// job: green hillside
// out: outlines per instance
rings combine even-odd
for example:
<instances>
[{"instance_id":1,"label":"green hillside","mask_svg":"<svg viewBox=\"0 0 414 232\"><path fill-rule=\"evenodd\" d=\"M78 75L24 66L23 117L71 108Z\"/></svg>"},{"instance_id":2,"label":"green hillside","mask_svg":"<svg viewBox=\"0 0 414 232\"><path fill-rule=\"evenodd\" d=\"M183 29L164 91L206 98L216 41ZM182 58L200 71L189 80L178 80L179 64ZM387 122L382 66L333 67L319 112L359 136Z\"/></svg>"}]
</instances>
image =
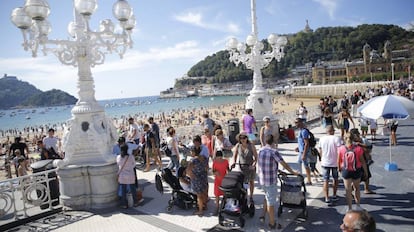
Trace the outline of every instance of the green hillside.
<instances>
[{"instance_id":1,"label":"green hillside","mask_svg":"<svg viewBox=\"0 0 414 232\"><path fill-rule=\"evenodd\" d=\"M2 91L0 91L0 109L7 109L19 107L31 107L50 106L54 106L75 104L77 100L76 98L63 91L54 89L44 92L38 89L34 86L27 82L22 81L13 76L8 76L6 75L2 78L0 78L0 84Z\"/></svg>"}]
</instances>

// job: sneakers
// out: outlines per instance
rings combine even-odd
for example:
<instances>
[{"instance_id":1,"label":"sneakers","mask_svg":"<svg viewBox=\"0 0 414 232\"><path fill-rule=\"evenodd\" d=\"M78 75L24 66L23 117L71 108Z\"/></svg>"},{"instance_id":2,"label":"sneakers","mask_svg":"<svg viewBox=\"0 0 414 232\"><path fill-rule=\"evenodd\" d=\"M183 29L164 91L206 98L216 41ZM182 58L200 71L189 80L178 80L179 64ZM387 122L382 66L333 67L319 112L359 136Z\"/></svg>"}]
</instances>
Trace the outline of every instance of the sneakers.
<instances>
[{"instance_id":1,"label":"sneakers","mask_svg":"<svg viewBox=\"0 0 414 232\"><path fill-rule=\"evenodd\" d=\"M333 204L329 199L325 199L325 204L326 202L327 206L332 206Z\"/></svg>"},{"instance_id":2,"label":"sneakers","mask_svg":"<svg viewBox=\"0 0 414 232\"><path fill-rule=\"evenodd\" d=\"M332 196L331 199L334 203L335 202L339 200L340 199L336 196Z\"/></svg>"}]
</instances>

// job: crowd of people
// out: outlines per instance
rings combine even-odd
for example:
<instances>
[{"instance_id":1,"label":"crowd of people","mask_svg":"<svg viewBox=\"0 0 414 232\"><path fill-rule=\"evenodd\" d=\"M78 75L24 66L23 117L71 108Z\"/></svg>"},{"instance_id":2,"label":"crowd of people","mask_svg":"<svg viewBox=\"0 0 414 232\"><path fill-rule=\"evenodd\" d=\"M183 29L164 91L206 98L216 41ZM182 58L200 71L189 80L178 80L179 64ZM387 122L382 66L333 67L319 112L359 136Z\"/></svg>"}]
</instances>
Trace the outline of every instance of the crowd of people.
<instances>
[{"instance_id":1,"label":"crowd of people","mask_svg":"<svg viewBox=\"0 0 414 232\"><path fill-rule=\"evenodd\" d=\"M321 122L326 131L326 135L319 138L319 142L312 147L311 133L306 127L308 119L306 106L301 102L297 109L297 117L293 122L297 131L298 155L299 171L294 170L286 164L277 149L278 143L287 134L276 124L272 124L271 117L267 116L262 119L264 125L258 130L252 109L247 109L244 115L239 115L240 106L234 106L232 116L241 118L241 131L237 137L237 143L232 144L226 136L220 124L211 119L224 113L219 110L213 111L195 111L190 113L190 118L185 117L178 112L172 117L167 117L163 114L155 117L149 116L146 122L135 117L124 118L118 124L120 138L113 151L119 167L118 180L120 185L121 207L128 208L126 192L132 192L134 207L140 202L136 197L137 187L137 179L135 165L136 152L144 152L146 164L144 171L150 171L152 159L160 170L164 168L161 161L162 155L161 148L164 139L169 151L170 163L165 167L174 172L183 187L197 195L198 208L193 214L203 216L208 199L208 174L214 175L214 196L216 200L216 215L219 208L219 199L223 194L219 189L222 179L230 169L238 167L244 174L244 182L248 183L249 202L253 203L254 188L256 176L265 193L263 201L264 211L260 218L263 222L268 215L269 228L280 228L274 217L274 207L276 203L277 170L279 164L293 174L302 173L302 166L305 170L307 184L312 186L311 171L317 181L319 176L323 178L324 199L328 206L338 200L337 192L340 172L344 182L348 211L340 228L349 228L350 224L345 219L352 217L372 219L363 213L353 211L352 202L355 201L357 211L361 209L360 181L364 182L364 194L376 194L370 189L369 180L371 178L369 166L373 161L371 154L372 146L368 138L370 130L371 142L376 139L377 121L358 115L357 108L370 98L384 94L394 93L394 86L386 86L377 89L355 90L352 94L344 93L343 99L337 100L330 96L320 98ZM49 128L47 136L32 138L38 148L42 159L55 158L63 158L60 150L60 140L54 136L54 130ZM16 176L25 174L27 164L24 159L29 151L27 146L17 138L6 150L16 158ZM183 143L184 135L177 135L175 126L191 125L194 120L204 129L202 134L193 136ZM396 131L399 122L391 119L388 123L392 136L392 144L397 145ZM182 153L183 147L190 148L191 157L189 161ZM315 165L316 160L320 161L322 169L320 175ZM331 177L333 193L329 195L329 184ZM336 128L341 131L340 136L335 135ZM358 122L361 133L356 128ZM400 92L405 96L407 91ZM258 151L255 144L261 147ZM357 225L363 227L362 223Z\"/></svg>"}]
</instances>

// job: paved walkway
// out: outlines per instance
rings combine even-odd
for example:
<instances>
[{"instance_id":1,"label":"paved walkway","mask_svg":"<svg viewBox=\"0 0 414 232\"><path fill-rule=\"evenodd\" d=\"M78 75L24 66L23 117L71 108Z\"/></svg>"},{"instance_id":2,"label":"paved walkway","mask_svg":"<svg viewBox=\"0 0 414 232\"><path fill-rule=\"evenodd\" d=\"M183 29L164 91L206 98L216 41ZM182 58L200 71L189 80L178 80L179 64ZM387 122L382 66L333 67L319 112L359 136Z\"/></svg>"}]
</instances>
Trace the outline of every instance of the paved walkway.
<instances>
[{"instance_id":1,"label":"paved walkway","mask_svg":"<svg viewBox=\"0 0 414 232\"><path fill-rule=\"evenodd\" d=\"M215 207L213 197L208 204L208 209L204 216L200 217L192 215L193 210L182 210L175 207L172 213L167 213L166 208L171 195L169 187L164 182L164 195L157 192L154 185L155 170L145 173L139 171L138 175L140 184L144 189L144 201L139 207L122 210L117 208L96 212L69 211L60 213L23 226L18 229L24 231L32 229L39 231L100 231L163 231L221 231L230 230L230 227L223 228L219 226L217 217L212 215ZM362 193L361 206L372 214L377 222L378 231L414 231L414 158L412 150L414 139L411 132L413 128L413 119L401 121L398 130L398 146L392 148L393 159L399 166L400 170L395 172L384 171L384 165L389 159L389 152L388 139L383 136L378 136L379 140L374 142L373 155L375 162L371 167L372 175L372 189L378 193L370 196ZM323 201L322 188L322 183L316 183L308 188L307 200L309 216L307 220L297 218L300 209L284 210L279 220L283 227L282 231L338 231L346 209L342 181L338 193L340 199L335 206L328 207ZM263 224L258 221L262 210L263 192L256 183L254 198L256 205L256 215L252 218L246 217L246 223L243 229L235 227L241 231L268 231L267 223ZM284 143L279 145L280 151L285 159L293 168L297 169L297 156L294 150L296 143ZM311 129L317 138L325 135L323 127L316 127ZM210 175L209 196L213 196L213 180ZM169 159L163 159L164 165Z\"/></svg>"}]
</instances>

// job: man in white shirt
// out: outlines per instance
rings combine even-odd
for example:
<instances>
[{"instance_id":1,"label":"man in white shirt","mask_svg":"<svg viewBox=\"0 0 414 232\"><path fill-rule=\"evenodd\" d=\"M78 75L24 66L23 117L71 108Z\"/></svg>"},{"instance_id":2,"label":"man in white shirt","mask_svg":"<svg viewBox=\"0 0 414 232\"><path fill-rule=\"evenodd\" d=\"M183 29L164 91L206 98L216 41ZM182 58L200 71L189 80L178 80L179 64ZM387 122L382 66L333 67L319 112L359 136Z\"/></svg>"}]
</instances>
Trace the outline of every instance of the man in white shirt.
<instances>
[{"instance_id":1,"label":"man in white shirt","mask_svg":"<svg viewBox=\"0 0 414 232\"><path fill-rule=\"evenodd\" d=\"M340 137L334 135L334 129L332 125L328 125L326 128L327 135L321 137L317 146L321 155L321 167L322 165L324 183L323 187L325 195L325 202L330 206L332 205L332 201L337 201L338 199L336 195L338 186L338 170L337 163L338 155L337 150L339 146L341 146L342 142ZM330 174L333 178L333 195L331 199L329 199L329 184Z\"/></svg>"},{"instance_id":2,"label":"man in white shirt","mask_svg":"<svg viewBox=\"0 0 414 232\"><path fill-rule=\"evenodd\" d=\"M128 141L133 142L136 144L139 144L139 140L141 136L141 131L139 129L138 125L134 122L134 118L130 117L128 121L129 123L129 127L127 139Z\"/></svg>"},{"instance_id":3,"label":"man in white shirt","mask_svg":"<svg viewBox=\"0 0 414 232\"><path fill-rule=\"evenodd\" d=\"M51 127L48 131L48 136L44 138L43 139L43 144L46 149L50 150L50 148L53 148L54 151L57 155L58 151L58 146L60 146L60 142L58 138L54 136L55 130L52 128Z\"/></svg>"}]
</instances>

